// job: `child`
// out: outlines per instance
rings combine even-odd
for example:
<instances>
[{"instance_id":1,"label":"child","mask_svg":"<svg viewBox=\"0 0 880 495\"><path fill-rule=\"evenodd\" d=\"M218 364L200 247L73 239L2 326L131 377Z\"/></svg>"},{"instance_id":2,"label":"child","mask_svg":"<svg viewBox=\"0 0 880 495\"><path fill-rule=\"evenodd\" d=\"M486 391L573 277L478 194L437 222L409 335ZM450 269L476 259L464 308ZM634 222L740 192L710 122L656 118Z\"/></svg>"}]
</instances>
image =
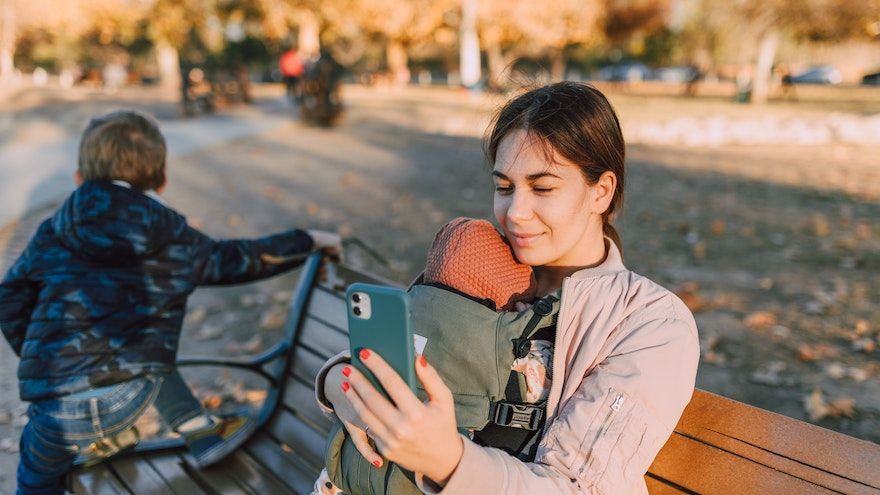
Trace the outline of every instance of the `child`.
<instances>
[{"instance_id":1,"label":"child","mask_svg":"<svg viewBox=\"0 0 880 495\"><path fill-rule=\"evenodd\" d=\"M525 311L536 296L536 284L532 268L517 261L508 243L488 221L460 217L446 224L437 234L428 253L425 271L413 285L427 285L453 292L479 303L494 311ZM523 398L525 403L540 403L546 399L550 388L550 366L552 355L552 342L541 339L540 332L531 340L528 354L514 360L512 370L522 374L526 385L526 390ZM315 483L312 495L336 495L342 493L332 482L325 468ZM414 312L414 323L418 329L419 316Z\"/></svg>"},{"instance_id":2,"label":"child","mask_svg":"<svg viewBox=\"0 0 880 495\"><path fill-rule=\"evenodd\" d=\"M81 138L77 174L78 187L52 217L41 224L27 247L0 284L0 328L21 361L18 370L21 399L31 403L20 444L18 494L63 494L62 480L78 454L97 461L137 442L138 438L134 423L152 403L170 427L184 436L199 467L213 463L230 451L229 444L243 441L255 424L246 413L220 419L206 414L174 367L187 298L197 286L241 283L272 276L298 266L312 249L339 250L339 237L329 232L294 230L255 240L216 241L188 226L184 217L164 204L157 194L165 187L166 144L154 120L133 111L117 111L92 120Z\"/></svg>"}]
</instances>

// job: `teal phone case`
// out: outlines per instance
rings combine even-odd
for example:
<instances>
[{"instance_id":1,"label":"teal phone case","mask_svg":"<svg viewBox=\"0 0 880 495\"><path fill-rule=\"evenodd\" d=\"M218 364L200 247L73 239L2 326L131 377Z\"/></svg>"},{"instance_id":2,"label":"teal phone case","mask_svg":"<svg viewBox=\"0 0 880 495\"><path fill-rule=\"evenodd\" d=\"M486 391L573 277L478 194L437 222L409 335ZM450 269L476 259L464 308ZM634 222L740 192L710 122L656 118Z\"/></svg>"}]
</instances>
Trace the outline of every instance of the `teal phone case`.
<instances>
[{"instance_id":1,"label":"teal phone case","mask_svg":"<svg viewBox=\"0 0 880 495\"><path fill-rule=\"evenodd\" d=\"M361 361L359 355L360 349L367 348L379 354L398 373L415 393L416 381L414 366L414 349L410 313L410 296L405 290L391 287L360 283L355 283L348 287L346 294L346 300L349 328L349 339L353 365L363 373L387 397L387 393ZM352 301L355 293L367 294L369 298L369 318L354 314L355 305L363 309L363 302Z\"/></svg>"}]
</instances>

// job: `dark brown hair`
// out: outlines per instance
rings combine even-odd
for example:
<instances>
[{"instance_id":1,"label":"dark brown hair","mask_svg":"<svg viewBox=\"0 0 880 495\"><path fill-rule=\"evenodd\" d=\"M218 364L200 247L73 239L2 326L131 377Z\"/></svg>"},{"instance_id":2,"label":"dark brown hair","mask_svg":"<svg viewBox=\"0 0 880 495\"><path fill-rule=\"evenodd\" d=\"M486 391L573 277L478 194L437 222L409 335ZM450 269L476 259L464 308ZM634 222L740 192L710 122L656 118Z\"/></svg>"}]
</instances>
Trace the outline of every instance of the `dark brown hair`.
<instances>
[{"instance_id":1,"label":"dark brown hair","mask_svg":"<svg viewBox=\"0 0 880 495\"><path fill-rule=\"evenodd\" d=\"M114 112L92 119L83 134L79 146L78 170L84 180L121 180L127 182L136 190L143 191L159 189L165 182L166 153L166 142L153 119L135 111L124 110Z\"/></svg>"},{"instance_id":2,"label":"dark brown hair","mask_svg":"<svg viewBox=\"0 0 880 495\"><path fill-rule=\"evenodd\" d=\"M556 153L579 166L589 184L594 185L604 173L610 171L616 175L617 186L608 208L602 216L604 233L622 250L620 237L611 223L614 213L622 207L624 195L625 163L625 145L617 116L607 99L600 91L585 83L561 82L530 89L510 100L498 111L489 128L484 144L486 157L494 164L500 143L513 130L525 130L546 145L545 152L551 161Z\"/></svg>"}]
</instances>

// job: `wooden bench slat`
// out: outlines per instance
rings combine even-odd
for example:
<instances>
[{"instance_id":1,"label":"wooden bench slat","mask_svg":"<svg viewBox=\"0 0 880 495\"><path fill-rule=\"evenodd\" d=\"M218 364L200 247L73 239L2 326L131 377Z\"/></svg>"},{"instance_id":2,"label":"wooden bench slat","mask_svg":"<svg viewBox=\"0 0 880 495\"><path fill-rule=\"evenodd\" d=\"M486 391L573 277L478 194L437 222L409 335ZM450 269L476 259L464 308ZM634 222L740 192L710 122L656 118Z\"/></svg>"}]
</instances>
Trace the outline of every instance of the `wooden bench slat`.
<instances>
[{"instance_id":1,"label":"wooden bench slat","mask_svg":"<svg viewBox=\"0 0 880 495\"><path fill-rule=\"evenodd\" d=\"M348 349L349 345L348 339L346 334L316 319L311 315L303 322L298 341L299 345L303 345L313 350L325 360L343 350Z\"/></svg>"},{"instance_id":2,"label":"wooden bench slat","mask_svg":"<svg viewBox=\"0 0 880 495\"><path fill-rule=\"evenodd\" d=\"M316 316L336 328L345 331L347 328L347 319L345 302L341 296L337 294L323 289L319 287L312 291L311 297L308 305L307 314L311 316Z\"/></svg>"},{"instance_id":3,"label":"wooden bench slat","mask_svg":"<svg viewBox=\"0 0 880 495\"><path fill-rule=\"evenodd\" d=\"M303 463L319 471L323 467L326 438L322 433L317 431L286 409L282 409L267 426L266 432L280 443L284 444L291 450L292 454L301 459Z\"/></svg>"},{"instance_id":4,"label":"wooden bench slat","mask_svg":"<svg viewBox=\"0 0 880 495\"><path fill-rule=\"evenodd\" d=\"M278 480L274 474L256 461L244 449L240 449L227 459L208 470L209 474L217 470L222 470L227 473L241 485L246 487L250 493L261 494L281 494L288 491L288 487ZM283 473L276 473L279 477Z\"/></svg>"},{"instance_id":5,"label":"wooden bench slat","mask_svg":"<svg viewBox=\"0 0 880 495\"><path fill-rule=\"evenodd\" d=\"M277 474L284 484L295 493L303 495L309 495L313 486L318 473L312 468L303 464L291 453L286 451L273 439L264 433L258 433L243 447L248 453L268 470Z\"/></svg>"},{"instance_id":6,"label":"wooden bench slat","mask_svg":"<svg viewBox=\"0 0 880 495\"><path fill-rule=\"evenodd\" d=\"M326 436L327 433L332 423L323 413L318 406L315 397L314 391L312 387L313 383L306 385L296 378L292 378L288 380L283 396L284 405L289 409L297 412L303 419L308 421L313 428L320 434Z\"/></svg>"},{"instance_id":7,"label":"wooden bench slat","mask_svg":"<svg viewBox=\"0 0 880 495\"><path fill-rule=\"evenodd\" d=\"M645 479L646 485L648 490L651 495L681 495L686 494L690 495L695 493L669 483L667 480L658 479L646 474Z\"/></svg>"},{"instance_id":8,"label":"wooden bench slat","mask_svg":"<svg viewBox=\"0 0 880 495\"><path fill-rule=\"evenodd\" d=\"M845 493L857 493L863 489L880 490L880 449L876 444L844 435L813 425L757 408L717 395L697 390L675 431L697 438L737 455L742 455L773 468Z\"/></svg>"},{"instance_id":9,"label":"wooden bench slat","mask_svg":"<svg viewBox=\"0 0 880 495\"><path fill-rule=\"evenodd\" d=\"M291 375L301 380L305 383L310 383L313 387L316 374L324 364L327 358L321 357L303 346L297 346L294 352L292 363Z\"/></svg>"},{"instance_id":10,"label":"wooden bench slat","mask_svg":"<svg viewBox=\"0 0 880 495\"><path fill-rule=\"evenodd\" d=\"M182 465L183 461L178 454L170 452L159 452L143 455L142 458L154 468L164 479L175 495L196 495L204 493L203 489L191 479L189 474Z\"/></svg>"},{"instance_id":11,"label":"wooden bench slat","mask_svg":"<svg viewBox=\"0 0 880 495\"><path fill-rule=\"evenodd\" d=\"M163 478L149 463L143 462L140 456L135 455L112 459L112 467L122 481L133 493L144 494L174 493L174 491Z\"/></svg>"},{"instance_id":12,"label":"wooden bench slat","mask_svg":"<svg viewBox=\"0 0 880 495\"><path fill-rule=\"evenodd\" d=\"M131 493L111 470L106 463L95 466L86 471L81 471L71 474L72 478L72 485L73 493L80 495L130 495Z\"/></svg>"},{"instance_id":13,"label":"wooden bench slat","mask_svg":"<svg viewBox=\"0 0 880 495\"><path fill-rule=\"evenodd\" d=\"M811 494L830 494L832 491L790 475L762 465L744 457L738 456L674 432L648 471L699 494L725 494L732 493L743 494L794 493L806 495Z\"/></svg>"},{"instance_id":14,"label":"wooden bench slat","mask_svg":"<svg viewBox=\"0 0 880 495\"><path fill-rule=\"evenodd\" d=\"M193 480L200 485L206 487L206 491L210 493L216 493L224 495L261 495L251 490L234 477L233 477L226 465L231 462L229 458L206 469L193 469L190 473ZM237 451L232 456L238 455Z\"/></svg>"}]
</instances>

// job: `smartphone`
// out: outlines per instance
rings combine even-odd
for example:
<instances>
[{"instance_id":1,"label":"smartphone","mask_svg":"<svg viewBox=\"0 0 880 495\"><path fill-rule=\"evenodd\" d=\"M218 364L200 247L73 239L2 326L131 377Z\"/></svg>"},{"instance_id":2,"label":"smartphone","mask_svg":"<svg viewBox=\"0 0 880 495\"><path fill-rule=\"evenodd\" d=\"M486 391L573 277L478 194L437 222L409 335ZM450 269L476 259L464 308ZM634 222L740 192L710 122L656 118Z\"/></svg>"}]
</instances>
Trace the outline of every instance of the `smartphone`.
<instances>
[{"instance_id":1,"label":"smartphone","mask_svg":"<svg viewBox=\"0 0 880 495\"><path fill-rule=\"evenodd\" d=\"M360 360L359 353L362 349L367 348L379 354L402 378L412 391L416 392L416 380L414 366L414 349L410 313L410 295L400 288L360 283L355 283L347 288L346 297L348 311L349 339L352 363L361 372L386 396L390 398L378 381Z\"/></svg>"}]
</instances>

